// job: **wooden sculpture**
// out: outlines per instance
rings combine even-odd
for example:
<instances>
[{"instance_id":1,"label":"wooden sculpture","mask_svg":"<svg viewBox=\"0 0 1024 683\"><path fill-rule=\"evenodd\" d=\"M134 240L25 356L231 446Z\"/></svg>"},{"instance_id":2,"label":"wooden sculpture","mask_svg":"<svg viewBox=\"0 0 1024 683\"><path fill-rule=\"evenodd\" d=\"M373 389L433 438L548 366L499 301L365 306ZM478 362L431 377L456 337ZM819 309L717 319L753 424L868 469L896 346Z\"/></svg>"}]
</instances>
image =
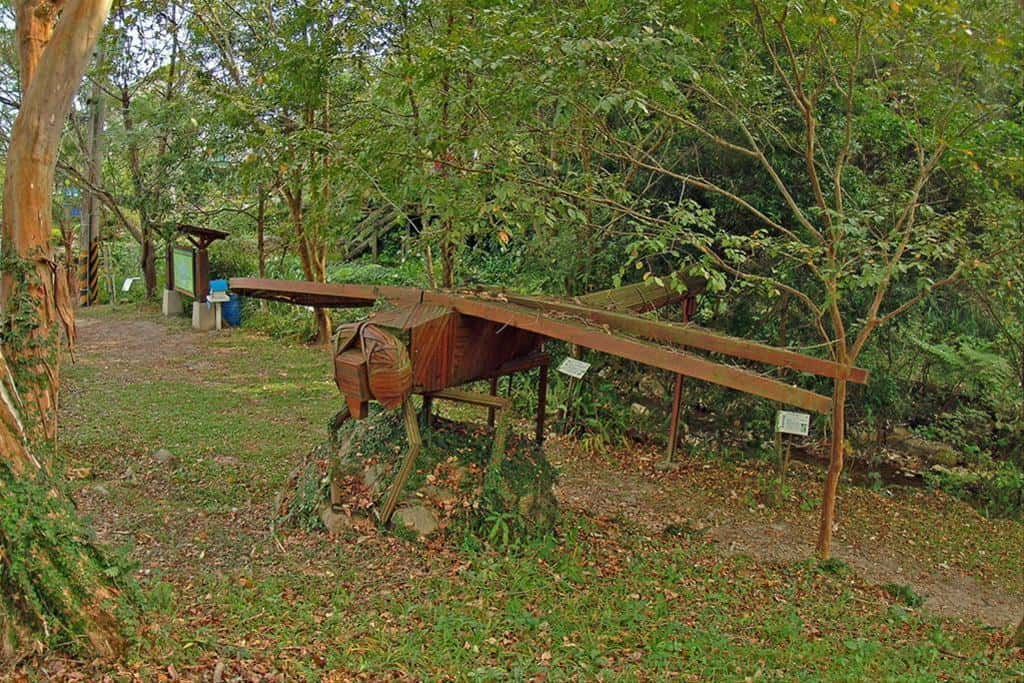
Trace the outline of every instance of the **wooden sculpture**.
<instances>
[{"instance_id":1,"label":"wooden sculpture","mask_svg":"<svg viewBox=\"0 0 1024 683\"><path fill-rule=\"evenodd\" d=\"M696 295L703 290L703 281L681 279L682 288L651 281L573 298L529 296L486 287L461 291L243 278L230 280L230 289L240 294L310 306L331 307L366 307L384 301L392 306L372 313L366 321L342 327L338 334L335 359L335 377L353 419L366 417L368 400L376 400L390 408L403 407L411 447L386 501L381 520L388 522L419 448L419 433L408 396L422 394L427 417L433 398L460 401L487 407L492 427L496 411L508 407L508 401L496 396L497 378L539 368L536 437L538 444L543 440L548 358L541 347L546 339L558 339L676 373L670 429L670 454L676 443L682 377L689 376L814 412L830 414L832 399L754 371L696 354L693 350L864 384L869 376L865 370L740 338L723 335L686 322ZM637 314L672 304L681 304L684 323L653 320ZM491 395L476 394L455 388L478 380L490 380ZM408 336L408 346L383 328Z\"/></svg>"}]
</instances>

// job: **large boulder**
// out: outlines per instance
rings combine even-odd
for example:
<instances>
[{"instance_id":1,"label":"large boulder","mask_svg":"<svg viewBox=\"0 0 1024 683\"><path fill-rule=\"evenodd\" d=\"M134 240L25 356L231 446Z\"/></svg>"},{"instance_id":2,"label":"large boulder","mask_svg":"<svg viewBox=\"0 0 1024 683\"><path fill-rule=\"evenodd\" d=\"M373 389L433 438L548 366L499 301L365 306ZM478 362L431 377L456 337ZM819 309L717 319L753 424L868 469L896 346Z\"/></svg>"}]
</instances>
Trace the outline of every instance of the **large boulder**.
<instances>
[{"instance_id":1,"label":"large boulder","mask_svg":"<svg viewBox=\"0 0 1024 683\"><path fill-rule=\"evenodd\" d=\"M459 532L472 534L497 544L507 543L518 537L551 532L557 520L557 503L551 490L557 474L544 455L527 437L510 432L503 451L495 456L493 433L481 425L468 424L435 417L430 427L421 430L423 444L413 470L399 498L391 528L420 538ZM294 472L278 502L279 516L310 530L327 528L336 535L351 527L364 528L376 520L409 444L400 411L378 409L362 420L332 421L329 439L313 450L305 464ZM330 504L331 488L335 493L335 505Z\"/></svg>"}]
</instances>

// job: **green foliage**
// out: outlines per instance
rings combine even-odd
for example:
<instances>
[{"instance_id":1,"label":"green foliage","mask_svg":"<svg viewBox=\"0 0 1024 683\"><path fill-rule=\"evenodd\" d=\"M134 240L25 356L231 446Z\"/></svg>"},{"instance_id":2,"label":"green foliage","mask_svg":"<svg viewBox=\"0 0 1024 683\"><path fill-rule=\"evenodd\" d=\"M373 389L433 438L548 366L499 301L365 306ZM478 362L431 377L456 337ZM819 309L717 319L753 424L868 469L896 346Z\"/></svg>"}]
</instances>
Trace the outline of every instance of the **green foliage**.
<instances>
[{"instance_id":1,"label":"green foliage","mask_svg":"<svg viewBox=\"0 0 1024 683\"><path fill-rule=\"evenodd\" d=\"M888 583L883 586L885 591L908 607L915 608L919 607L924 604L924 599L916 593L911 586L903 584Z\"/></svg>"},{"instance_id":2,"label":"green foliage","mask_svg":"<svg viewBox=\"0 0 1024 683\"><path fill-rule=\"evenodd\" d=\"M97 545L94 534L80 519L71 501L44 476L16 475L6 461L0 464L0 618L0 646L18 651L30 651L42 647L59 647L89 657L94 651L88 638L99 608L116 612L125 627L129 626L139 600L138 589L132 576L134 567L123 554L113 554Z\"/></svg>"},{"instance_id":3,"label":"green foliage","mask_svg":"<svg viewBox=\"0 0 1024 683\"><path fill-rule=\"evenodd\" d=\"M977 507L987 515L1021 520L1024 516L1024 472L1014 463L997 463L984 470L969 470L961 468L948 468L934 469L925 473L925 479L928 484L969 502Z\"/></svg>"},{"instance_id":4,"label":"green foliage","mask_svg":"<svg viewBox=\"0 0 1024 683\"><path fill-rule=\"evenodd\" d=\"M215 241L208 249L209 267L209 275L211 279L229 279L235 277L257 277L257 256L254 244L247 240L235 238Z\"/></svg>"},{"instance_id":5,"label":"green foliage","mask_svg":"<svg viewBox=\"0 0 1024 683\"><path fill-rule=\"evenodd\" d=\"M833 557L826 560L818 561L817 568L820 572L841 577L849 575L851 570L848 564L842 560Z\"/></svg>"}]
</instances>

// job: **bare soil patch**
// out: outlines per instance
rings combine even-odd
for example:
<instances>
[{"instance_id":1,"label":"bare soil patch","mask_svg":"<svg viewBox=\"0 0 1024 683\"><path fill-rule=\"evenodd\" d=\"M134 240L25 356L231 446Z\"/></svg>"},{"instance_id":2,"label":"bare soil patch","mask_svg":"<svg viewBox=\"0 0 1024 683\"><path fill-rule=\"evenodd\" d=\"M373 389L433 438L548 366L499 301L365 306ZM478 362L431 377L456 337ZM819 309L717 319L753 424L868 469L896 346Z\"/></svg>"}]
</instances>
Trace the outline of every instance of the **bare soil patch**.
<instances>
[{"instance_id":1,"label":"bare soil patch","mask_svg":"<svg viewBox=\"0 0 1024 683\"><path fill-rule=\"evenodd\" d=\"M804 561L813 556L817 525L816 510L799 510L790 502L781 510L772 510L757 502L757 466L684 461L670 471L659 470L660 454L640 451L630 457L608 458L582 453L570 440L557 438L553 460L563 471L555 492L563 504L598 517L627 521L654 535L676 528L711 541L726 555L746 555L759 562L783 565ZM943 560L941 543L924 553L921 540L915 541L913 528L900 528L901 519L908 523L916 516L933 519L945 506L1000 531L1021 535L1020 524L982 518L962 502L941 494L917 491L895 498L847 484L841 489L841 526L834 545L834 556L849 565L864 581L880 586L892 584L909 586L924 599L923 608L939 615L1003 628L1016 625L1024 608L1024 559L1018 551L1016 574L994 579L983 567L967 571L958 565L954 552ZM811 466L795 465L794 484L809 497L815 495L819 470ZM873 508L870 518L857 513L867 508ZM891 528L879 525L879 519L888 520ZM1017 547L1024 551L1024 536Z\"/></svg>"}]
</instances>

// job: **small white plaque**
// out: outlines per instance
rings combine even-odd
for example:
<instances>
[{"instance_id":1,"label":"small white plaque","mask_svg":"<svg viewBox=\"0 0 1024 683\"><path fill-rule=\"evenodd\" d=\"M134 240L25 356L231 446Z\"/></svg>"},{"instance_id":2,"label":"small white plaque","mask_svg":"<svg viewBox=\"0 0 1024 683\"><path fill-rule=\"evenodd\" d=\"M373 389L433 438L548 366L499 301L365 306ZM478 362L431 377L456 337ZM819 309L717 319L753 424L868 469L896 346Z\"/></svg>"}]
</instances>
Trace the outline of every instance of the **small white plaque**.
<instances>
[{"instance_id":1,"label":"small white plaque","mask_svg":"<svg viewBox=\"0 0 1024 683\"><path fill-rule=\"evenodd\" d=\"M135 281L142 279L138 277L130 277L125 279L122 285L121 292L128 292L131 288Z\"/></svg>"},{"instance_id":2,"label":"small white plaque","mask_svg":"<svg viewBox=\"0 0 1024 683\"><path fill-rule=\"evenodd\" d=\"M776 432L805 436L809 435L810 415L806 413L781 410L777 412L776 421Z\"/></svg>"},{"instance_id":3,"label":"small white plaque","mask_svg":"<svg viewBox=\"0 0 1024 683\"><path fill-rule=\"evenodd\" d=\"M591 366L589 363L570 357L566 357L558 367L557 371L574 378L580 379L584 376Z\"/></svg>"}]
</instances>

